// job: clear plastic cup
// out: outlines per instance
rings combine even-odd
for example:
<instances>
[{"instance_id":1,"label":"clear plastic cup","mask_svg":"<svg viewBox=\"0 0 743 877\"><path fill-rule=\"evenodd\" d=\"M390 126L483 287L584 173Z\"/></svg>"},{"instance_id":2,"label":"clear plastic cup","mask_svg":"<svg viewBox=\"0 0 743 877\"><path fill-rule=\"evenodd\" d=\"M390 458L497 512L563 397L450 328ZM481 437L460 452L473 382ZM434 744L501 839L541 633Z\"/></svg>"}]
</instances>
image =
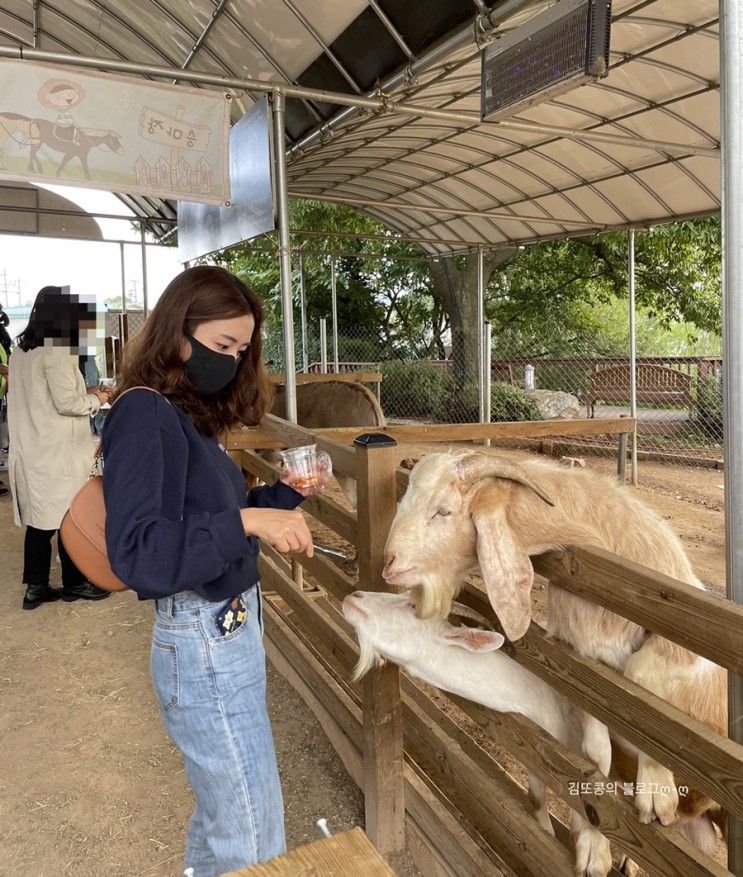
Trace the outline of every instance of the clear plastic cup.
<instances>
[{"instance_id":1,"label":"clear plastic cup","mask_svg":"<svg viewBox=\"0 0 743 877\"><path fill-rule=\"evenodd\" d=\"M329 454L325 452L317 452L317 446L313 444L280 451L285 468L291 472L289 483L293 488L299 491L320 487L324 487L332 474L332 462Z\"/></svg>"}]
</instances>

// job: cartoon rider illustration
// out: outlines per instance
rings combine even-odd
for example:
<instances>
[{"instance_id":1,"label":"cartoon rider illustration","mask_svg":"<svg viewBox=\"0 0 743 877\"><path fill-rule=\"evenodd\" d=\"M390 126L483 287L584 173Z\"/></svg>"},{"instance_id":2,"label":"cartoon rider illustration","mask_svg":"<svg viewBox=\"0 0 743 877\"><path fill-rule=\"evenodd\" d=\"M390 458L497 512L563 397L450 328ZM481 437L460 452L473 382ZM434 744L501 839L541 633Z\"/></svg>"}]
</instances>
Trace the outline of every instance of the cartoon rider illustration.
<instances>
[{"instance_id":1,"label":"cartoon rider illustration","mask_svg":"<svg viewBox=\"0 0 743 877\"><path fill-rule=\"evenodd\" d=\"M52 79L46 81L39 90L37 97L42 106L58 111L53 128L53 134L60 140L79 144L79 133L71 112L72 108L78 105L85 98L85 91L81 86L68 80Z\"/></svg>"}]
</instances>

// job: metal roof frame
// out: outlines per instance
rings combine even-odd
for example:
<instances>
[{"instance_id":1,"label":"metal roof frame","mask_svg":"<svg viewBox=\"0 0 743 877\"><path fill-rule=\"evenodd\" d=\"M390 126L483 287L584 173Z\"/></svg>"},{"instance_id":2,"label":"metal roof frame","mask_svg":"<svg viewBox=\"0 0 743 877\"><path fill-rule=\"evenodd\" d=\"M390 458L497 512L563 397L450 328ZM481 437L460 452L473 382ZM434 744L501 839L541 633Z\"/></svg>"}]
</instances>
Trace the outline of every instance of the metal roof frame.
<instances>
[{"instance_id":1,"label":"metal roof frame","mask_svg":"<svg viewBox=\"0 0 743 877\"><path fill-rule=\"evenodd\" d=\"M673 60L673 53L696 37L716 47L719 16L711 0L678 6L670 16L663 0L615 0L614 27L628 27L612 52L609 80L561 96L516 117L482 125L474 103L479 87L477 60L481 46L550 4L552 0L466 0L459 27L416 52L391 0L355 0L356 10L370 9L406 62L380 79L377 88L364 94L338 49L333 31L293 0L263 5L289 17L349 90L309 87L270 41L258 39L255 23L240 16L240 0L205 2L196 18L185 13L193 4L145 0L179 39L168 46L157 32L147 33L123 2L113 11L105 0L76 0L63 10L57 0L33 1L30 17L27 0L8 0L0 13L0 37L10 35L15 45L0 45L0 57L20 57L136 74L209 87L230 87L244 94L243 104L266 92L286 95L288 114L293 99L299 99L315 128L288 146L289 185L296 197L341 198L398 229L415 235L429 253L461 248L460 244L511 245L582 231L656 224L680 214L693 215L719 210L719 189L694 159L719 160L719 132L687 111L691 102L710 99L717 90L716 76ZM659 96L634 89L622 70L640 70L639 64L685 84ZM232 45L224 44L223 24L272 75L270 79L239 75ZM120 196L139 216L174 218L174 207L155 198ZM94 56L78 52L68 31L73 22L85 45L93 41L102 50ZM644 122L649 117L665 119L664 126L676 136L658 137ZM611 111L579 98L588 88L612 102ZM683 209L664 195L685 182L688 192ZM32 32L30 39L3 26L2 15ZM41 51L38 40L54 40L65 52ZM150 63L129 60L126 56L130 42ZM627 179L628 204L619 197L616 181ZM193 70L198 57L217 70ZM429 204L431 217L421 221L421 203ZM164 222L152 230L163 238L170 223ZM629 46L627 33L642 35ZM442 220L446 210L459 221ZM561 114L570 124L556 124Z\"/></svg>"}]
</instances>

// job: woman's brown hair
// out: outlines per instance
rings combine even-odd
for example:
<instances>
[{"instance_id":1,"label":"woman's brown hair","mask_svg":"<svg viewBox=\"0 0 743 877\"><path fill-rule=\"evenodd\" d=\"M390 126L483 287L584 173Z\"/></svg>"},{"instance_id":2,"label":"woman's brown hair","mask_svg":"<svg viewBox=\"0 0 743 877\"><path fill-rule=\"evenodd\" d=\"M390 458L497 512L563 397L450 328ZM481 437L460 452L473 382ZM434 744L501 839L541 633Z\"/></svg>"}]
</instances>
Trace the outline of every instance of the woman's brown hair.
<instances>
[{"instance_id":1,"label":"woman's brown hair","mask_svg":"<svg viewBox=\"0 0 743 877\"><path fill-rule=\"evenodd\" d=\"M226 270L215 266L200 266L184 270L170 282L139 332L126 346L122 367L117 382L116 396L131 387L146 386L159 391L188 415L198 430L210 436L241 423L257 424L270 405L274 394L262 358L262 328L264 317L261 301L240 279ZM192 334L198 325L213 320L240 317L249 314L253 316L255 323L249 349L240 360L234 379L223 389L205 398L188 379L181 356L182 343L186 334Z\"/></svg>"}]
</instances>

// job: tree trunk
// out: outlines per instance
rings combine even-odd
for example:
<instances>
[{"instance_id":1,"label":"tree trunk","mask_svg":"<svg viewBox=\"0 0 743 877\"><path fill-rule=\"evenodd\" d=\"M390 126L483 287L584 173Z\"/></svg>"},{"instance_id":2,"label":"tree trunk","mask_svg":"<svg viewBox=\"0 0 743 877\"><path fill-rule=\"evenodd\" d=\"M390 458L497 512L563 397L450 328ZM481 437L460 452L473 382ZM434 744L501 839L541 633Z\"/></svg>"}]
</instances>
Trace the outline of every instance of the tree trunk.
<instances>
[{"instance_id":1,"label":"tree trunk","mask_svg":"<svg viewBox=\"0 0 743 877\"><path fill-rule=\"evenodd\" d=\"M430 263L432 282L431 294L450 318L452 345L452 366L455 391L468 418L477 418L479 411L478 347L480 338L480 330L477 319L478 314L477 253L472 251L464 257L460 268L456 263L457 257L442 257ZM483 261L484 283L486 287L494 270L513 257L513 250L502 250L488 253Z\"/></svg>"}]
</instances>

